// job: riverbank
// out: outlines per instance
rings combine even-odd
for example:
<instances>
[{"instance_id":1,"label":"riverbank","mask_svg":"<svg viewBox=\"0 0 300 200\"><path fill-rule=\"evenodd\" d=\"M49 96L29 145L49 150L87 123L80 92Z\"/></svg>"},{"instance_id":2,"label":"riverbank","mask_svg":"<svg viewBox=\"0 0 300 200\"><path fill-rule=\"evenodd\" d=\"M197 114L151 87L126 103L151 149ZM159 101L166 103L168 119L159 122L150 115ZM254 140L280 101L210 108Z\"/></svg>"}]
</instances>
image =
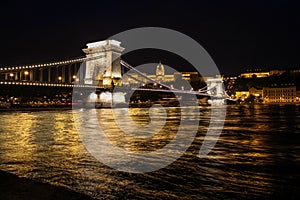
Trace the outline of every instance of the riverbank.
<instances>
[{"instance_id":1,"label":"riverbank","mask_svg":"<svg viewBox=\"0 0 300 200\"><path fill-rule=\"evenodd\" d=\"M26 178L21 178L15 175L2 171L0 171L0 199L3 200L54 200L52 199L59 200L92 200L92 198L83 194L78 193L73 191L66 188L56 186L44 183L37 182Z\"/></svg>"}]
</instances>

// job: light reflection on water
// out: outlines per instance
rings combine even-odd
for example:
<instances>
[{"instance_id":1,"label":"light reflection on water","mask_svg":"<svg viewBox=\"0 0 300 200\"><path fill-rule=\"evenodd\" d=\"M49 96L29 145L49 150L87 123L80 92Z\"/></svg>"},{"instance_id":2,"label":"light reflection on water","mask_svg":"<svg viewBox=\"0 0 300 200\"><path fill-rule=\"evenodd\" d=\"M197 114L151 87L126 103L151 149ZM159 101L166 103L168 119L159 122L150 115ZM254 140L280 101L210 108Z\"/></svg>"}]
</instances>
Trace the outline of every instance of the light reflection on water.
<instances>
[{"instance_id":1,"label":"light reflection on water","mask_svg":"<svg viewBox=\"0 0 300 200\"><path fill-rule=\"evenodd\" d=\"M125 198L154 199L165 198L176 199L260 198L296 196L296 181L299 180L300 144L300 106L266 106L257 105L253 106L228 106L224 129L215 148L206 158L201 159L197 157L202 142L208 127L210 116L210 107L202 107L198 133L193 143L186 153L172 165L155 172L144 174L131 174L117 171L102 164L92 157L86 150L81 142L76 129L71 111L9 112L2 112L0 124L0 169L11 172L17 175L68 187L72 189L92 196L97 198L110 199L121 197ZM108 110L97 110L97 115L100 122L109 133L109 138L114 144L131 151L151 151L161 148L173 139L180 123L180 116L177 108L169 108L167 121L163 131L157 133L150 139L129 136L119 131ZM147 125L149 119L147 109L135 109L131 110L133 119L139 124Z\"/></svg>"},{"instance_id":2,"label":"light reflection on water","mask_svg":"<svg viewBox=\"0 0 300 200\"><path fill-rule=\"evenodd\" d=\"M168 108L167 112L168 116L166 122L164 120L164 115L158 114L151 119L149 117L149 109L133 108L129 110L130 116L135 123L143 128L143 126L147 126L151 120L155 117L157 118L162 117L161 123L165 125L160 131L160 128L157 132L153 130L147 130L148 132L143 135L137 134L128 134L128 132L132 127L127 126L124 132L118 128L117 124L114 121L114 115L110 109L97 110L97 114L99 123L109 139L115 145L123 148L128 151L139 152L147 152L154 151L158 149L162 148L174 139L176 135L180 121L180 109L176 108ZM123 118L119 121L127 120ZM105 115L105 118L101 117Z\"/></svg>"}]
</instances>

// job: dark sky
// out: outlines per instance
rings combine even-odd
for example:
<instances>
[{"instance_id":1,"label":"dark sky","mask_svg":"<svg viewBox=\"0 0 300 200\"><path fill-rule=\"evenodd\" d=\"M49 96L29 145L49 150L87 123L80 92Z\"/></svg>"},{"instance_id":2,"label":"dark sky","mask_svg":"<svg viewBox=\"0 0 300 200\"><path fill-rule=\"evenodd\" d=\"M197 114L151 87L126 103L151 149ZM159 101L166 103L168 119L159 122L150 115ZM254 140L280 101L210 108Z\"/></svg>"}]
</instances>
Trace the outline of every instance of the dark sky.
<instances>
[{"instance_id":1,"label":"dark sky","mask_svg":"<svg viewBox=\"0 0 300 200\"><path fill-rule=\"evenodd\" d=\"M298 51L299 35L298 5L294 4L286 0L254 0L250 1L210 0L190 0L130 1L62 1L8 1L0 3L1 45L0 56L1 54L0 66L37 63L76 57L85 55L81 50L87 43L105 39L110 36L132 28L151 26L170 28L181 32L191 37L197 41L206 49L222 72L229 75L238 73L250 68L260 68L265 69L274 68L299 67ZM166 59L157 57L157 61ZM140 60L135 64L144 62ZM137 59L142 59L139 55Z\"/></svg>"}]
</instances>

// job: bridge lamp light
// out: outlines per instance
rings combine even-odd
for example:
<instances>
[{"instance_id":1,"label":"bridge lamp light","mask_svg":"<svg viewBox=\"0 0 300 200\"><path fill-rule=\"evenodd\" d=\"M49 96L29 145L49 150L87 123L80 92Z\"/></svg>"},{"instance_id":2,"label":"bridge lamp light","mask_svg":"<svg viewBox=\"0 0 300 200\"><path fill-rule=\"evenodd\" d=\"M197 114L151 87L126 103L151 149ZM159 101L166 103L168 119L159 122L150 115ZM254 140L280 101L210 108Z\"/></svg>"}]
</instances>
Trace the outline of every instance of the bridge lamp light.
<instances>
[{"instance_id":1,"label":"bridge lamp light","mask_svg":"<svg viewBox=\"0 0 300 200\"><path fill-rule=\"evenodd\" d=\"M11 72L9 76L12 77L15 75L12 73Z\"/></svg>"},{"instance_id":2,"label":"bridge lamp light","mask_svg":"<svg viewBox=\"0 0 300 200\"><path fill-rule=\"evenodd\" d=\"M59 75L58 80L61 81L62 79L61 75L60 77Z\"/></svg>"},{"instance_id":3,"label":"bridge lamp light","mask_svg":"<svg viewBox=\"0 0 300 200\"><path fill-rule=\"evenodd\" d=\"M96 100L98 96L96 95L98 94L92 93L91 93L89 97L90 100Z\"/></svg>"},{"instance_id":4,"label":"bridge lamp light","mask_svg":"<svg viewBox=\"0 0 300 200\"><path fill-rule=\"evenodd\" d=\"M73 75L72 78L75 79L78 77L75 75Z\"/></svg>"},{"instance_id":5,"label":"bridge lamp light","mask_svg":"<svg viewBox=\"0 0 300 200\"><path fill-rule=\"evenodd\" d=\"M24 75L29 75L29 73L30 72L26 71L25 70Z\"/></svg>"}]
</instances>

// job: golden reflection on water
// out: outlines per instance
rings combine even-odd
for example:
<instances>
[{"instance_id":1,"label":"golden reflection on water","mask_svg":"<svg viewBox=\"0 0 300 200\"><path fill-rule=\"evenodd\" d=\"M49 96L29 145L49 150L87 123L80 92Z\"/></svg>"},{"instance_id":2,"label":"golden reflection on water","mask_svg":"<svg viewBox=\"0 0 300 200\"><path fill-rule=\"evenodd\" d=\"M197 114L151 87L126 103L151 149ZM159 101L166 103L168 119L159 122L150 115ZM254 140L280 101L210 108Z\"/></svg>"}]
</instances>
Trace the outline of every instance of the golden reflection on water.
<instances>
[{"instance_id":1,"label":"golden reflection on water","mask_svg":"<svg viewBox=\"0 0 300 200\"><path fill-rule=\"evenodd\" d=\"M167 118L165 124L162 129L158 132L149 132L152 136L148 137L131 134L122 131L118 126L115 120L113 113L111 109L96 110L99 123L111 143L128 151L137 152L149 152L157 150L162 148L174 139L178 130L179 125L180 121L180 110L173 108L167 108ZM130 108L128 111L130 116L137 126L147 126L151 120L149 116L149 109ZM123 119L118 119L121 121ZM162 124L164 121L162 119Z\"/></svg>"},{"instance_id":2,"label":"golden reflection on water","mask_svg":"<svg viewBox=\"0 0 300 200\"><path fill-rule=\"evenodd\" d=\"M77 157L85 151L83 146L79 141L79 137L72 120L72 115L64 112L60 113L56 112L55 113L39 112L25 113L20 112L16 113L8 113L1 119L3 119L0 123L0 144L1 148L0 155L0 166L10 171L15 171L22 176L27 176L26 174L36 169L46 168L43 170L51 170L51 167L57 167L57 165L64 165L65 169L72 168L66 161ZM14 166L18 163L29 163L27 164L21 164L17 167ZM35 174L31 174L32 177L35 177ZM57 162L58 158L62 162ZM5 165L1 165L1 163L5 163Z\"/></svg>"},{"instance_id":3,"label":"golden reflection on water","mask_svg":"<svg viewBox=\"0 0 300 200\"><path fill-rule=\"evenodd\" d=\"M1 151L1 160L6 158L12 162L10 163L21 162L26 159L26 162L32 162L35 152L37 145L32 142L32 136L31 131L33 126L37 119L37 117L29 113L21 113L18 115L15 113L8 117L2 118L1 123L7 126L1 126L1 136L2 136L0 141L1 145L6 151ZM25 119L21 121L20 119ZM15 134L10 134L13 132Z\"/></svg>"},{"instance_id":4,"label":"golden reflection on water","mask_svg":"<svg viewBox=\"0 0 300 200\"><path fill-rule=\"evenodd\" d=\"M56 113L53 118L54 118L54 123L53 123L55 131L54 130L52 134L55 142L60 149L61 151L70 152L75 155L81 152L82 150L82 146L77 143L80 139L75 128L73 119L69 116L64 113Z\"/></svg>"},{"instance_id":5,"label":"golden reflection on water","mask_svg":"<svg viewBox=\"0 0 300 200\"><path fill-rule=\"evenodd\" d=\"M228 197L228 199L247 198L251 197L261 199L283 187L293 187L290 183L294 176L290 175L291 163L300 161L299 156L300 147L296 140L299 136L300 109L285 107L278 111L272 107L260 106L228 106L224 129L214 149L203 159L199 159L197 156L209 124L210 114L210 108L201 108L201 115L197 137L189 150L178 160L164 169L151 173L136 175L118 172L102 164L91 156L85 149L79 138L71 112L67 111L39 112L1 112L0 129L0 169L15 173L15 174L70 187L77 191L85 193L100 199L123 197L122 194L130 194L134 197L139 195L145 198L149 196L158 199L179 199L183 198L190 199L203 196L208 199L222 199ZM181 114L174 108L168 108L168 115L167 122L161 131L148 138L123 133L116 125L110 109L97 110L97 119L112 143L124 148L129 151L145 152L159 149L172 141L178 129ZM132 119L139 125L146 126L150 120L147 109L134 109L130 111Z\"/></svg>"}]
</instances>

